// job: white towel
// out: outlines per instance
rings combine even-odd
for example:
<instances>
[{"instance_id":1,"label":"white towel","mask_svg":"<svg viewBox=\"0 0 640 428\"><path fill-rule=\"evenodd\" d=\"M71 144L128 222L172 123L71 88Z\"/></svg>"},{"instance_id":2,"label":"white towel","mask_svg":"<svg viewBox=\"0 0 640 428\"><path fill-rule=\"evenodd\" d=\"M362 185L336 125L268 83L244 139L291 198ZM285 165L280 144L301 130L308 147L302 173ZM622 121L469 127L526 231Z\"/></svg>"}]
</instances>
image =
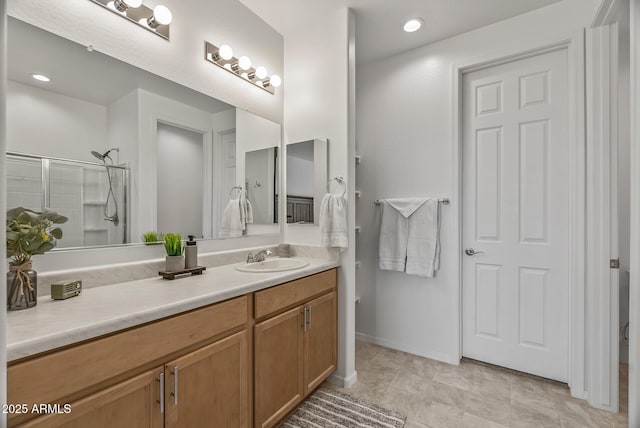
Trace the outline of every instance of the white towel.
<instances>
[{"instance_id":1,"label":"white towel","mask_svg":"<svg viewBox=\"0 0 640 428\"><path fill-rule=\"evenodd\" d=\"M343 250L347 248L348 244L347 211L347 202L343 195L327 194L322 199L320 210L319 220L321 239L321 245L325 247L337 247Z\"/></svg>"},{"instance_id":2,"label":"white towel","mask_svg":"<svg viewBox=\"0 0 640 428\"><path fill-rule=\"evenodd\" d=\"M239 199L231 199L224 210L219 234L220 238L229 238L242 236L243 226L241 219L241 211Z\"/></svg>"},{"instance_id":3,"label":"white towel","mask_svg":"<svg viewBox=\"0 0 640 428\"><path fill-rule=\"evenodd\" d=\"M385 270L404 271L408 274L427 277L433 277L434 273L439 267L439 232L438 203L437 199L423 198L406 198L382 200L383 208L379 245L379 268Z\"/></svg>"},{"instance_id":4,"label":"white towel","mask_svg":"<svg viewBox=\"0 0 640 428\"><path fill-rule=\"evenodd\" d=\"M247 196L247 190L241 190L239 203L240 207L240 219L242 226L242 230L246 230L246 224L253 224L253 211L252 206Z\"/></svg>"}]
</instances>

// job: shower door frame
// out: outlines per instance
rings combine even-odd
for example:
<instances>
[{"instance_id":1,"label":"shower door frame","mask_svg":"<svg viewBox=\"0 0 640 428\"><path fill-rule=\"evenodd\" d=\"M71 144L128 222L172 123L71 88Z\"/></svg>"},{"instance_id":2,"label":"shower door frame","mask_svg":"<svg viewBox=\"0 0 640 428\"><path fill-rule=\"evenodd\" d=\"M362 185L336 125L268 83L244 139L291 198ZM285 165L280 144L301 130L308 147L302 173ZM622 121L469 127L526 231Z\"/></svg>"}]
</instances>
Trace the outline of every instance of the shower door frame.
<instances>
[{"instance_id":1,"label":"shower door frame","mask_svg":"<svg viewBox=\"0 0 640 428\"><path fill-rule=\"evenodd\" d=\"M23 153L20 152L6 151L6 158L13 157L39 160L41 164L41 205L40 209L43 211L50 209L50 162L53 161L104 168L105 165L94 162L56 157ZM123 170L123 200L125 207L123 211L123 244L130 242L128 221L130 208L129 201L129 192L130 168L125 165L106 165L109 168ZM97 246L91 245L77 247L59 248L62 250L66 250L78 248L91 248ZM106 244L109 245L120 245L118 244Z\"/></svg>"}]
</instances>

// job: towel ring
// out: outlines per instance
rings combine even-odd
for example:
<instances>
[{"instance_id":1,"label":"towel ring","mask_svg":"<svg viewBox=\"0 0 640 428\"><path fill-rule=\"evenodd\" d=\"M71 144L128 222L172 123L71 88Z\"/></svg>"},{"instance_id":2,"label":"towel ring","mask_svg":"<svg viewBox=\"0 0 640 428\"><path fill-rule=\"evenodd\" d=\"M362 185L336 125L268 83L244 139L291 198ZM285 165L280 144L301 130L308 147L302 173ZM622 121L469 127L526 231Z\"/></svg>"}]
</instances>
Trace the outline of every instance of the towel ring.
<instances>
[{"instance_id":1,"label":"towel ring","mask_svg":"<svg viewBox=\"0 0 640 428\"><path fill-rule=\"evenodd\" d=\"M333 181L335 181L340 184L343 185L343 189L342 196L346 195L347 187L343 177L341 176L337 176L329 180L328 184L329 184Z\"/></svg>"},{"instance_id":2,"label":"towel ring","mask_svg":"<svg viewBox=\"0 0 640 428\"><path fill-rule=\"evenodd\" d=\"M232 197L234 190L238 190L238 194L239 196L243 189L244 188L240 185L232 187L229 193L229 197Z\"/></svg>"}]
</instances>

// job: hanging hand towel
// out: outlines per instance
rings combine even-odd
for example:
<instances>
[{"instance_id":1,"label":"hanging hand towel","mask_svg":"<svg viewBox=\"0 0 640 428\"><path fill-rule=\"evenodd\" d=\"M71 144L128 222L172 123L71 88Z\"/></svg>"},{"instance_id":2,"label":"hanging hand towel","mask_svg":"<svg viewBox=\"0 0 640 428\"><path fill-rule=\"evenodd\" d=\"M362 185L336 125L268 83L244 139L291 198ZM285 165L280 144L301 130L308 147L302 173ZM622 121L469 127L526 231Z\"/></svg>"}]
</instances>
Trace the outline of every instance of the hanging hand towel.
<instances>
[{"instance_id":1,"label":"hanging hand towel","mask_svg":"<svg viewBox=\"0 0 640 428\"><path fill-rule=\"evenodd\" d=\"M319 219L321 239L321 245L325 247L337 247L343 250L347 248L348 244L347 211L347 202L343 195L326 194L321 203Z\"/></svg>"},{"instance_id":2,"label":"hanging hand towel","mask_svg":"<svg viewBox=\"0 0 640 428\"><path fill-rule=\"evenodd\" d=\"M404 271L408 274L431 277L439 266L439 237L438 204L437 199L418 198L404 198L402 199L389 199L381 201L383 210L379 242L379 267L383 270Z\"/></svg>"},{"instance_id":3,"label":"hanging hand towel","mask_svg":"<svg viewBox=\"0 0 640 428\"><path fill-rule=\"evenodd\" d=\"M439 232L440 232L438 203L437 199L430 199L409 217L409 225L407 247L406 274L428 277L433 277L435 272L439 267L439 255L440 251Z\"/></svg>"},{"instance_id":4,"label":"hanging hand towel","mask_svg":"<svg viewBox=\"0 0 640 428\"><path fill-rule=\"evenodd\" d=\"M379 266L381 270L388 270L404 272L406 268L407 248L409 229L409 223L408 218L428 200L421 198L406 198L404 199L390 199L382 200L382 217L379 240Z\"/></svg>"},{"instance_id":5,"label":"hanging hand towel","mask_svg":"<svg viewBox=\"0 0 640 428\"><path fill-rule=\"evenodd\" d=\"M224 211L219 234L220 238L229 238L242 236L243 226L241 219L240 199L231 199L226 207Z\"/></svg>"}]
</instances>

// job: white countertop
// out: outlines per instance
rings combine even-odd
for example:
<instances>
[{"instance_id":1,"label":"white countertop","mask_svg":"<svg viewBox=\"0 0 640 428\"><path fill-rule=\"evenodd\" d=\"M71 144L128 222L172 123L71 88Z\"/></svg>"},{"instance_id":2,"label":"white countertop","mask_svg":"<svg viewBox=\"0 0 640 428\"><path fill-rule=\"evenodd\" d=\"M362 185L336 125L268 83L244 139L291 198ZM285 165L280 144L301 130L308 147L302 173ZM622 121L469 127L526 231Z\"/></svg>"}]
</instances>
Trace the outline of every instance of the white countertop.
<instances>
[{"instance_id":1,"label":"white countertop","mask_svg":"<svg viewBox=\"0 0 640 428\"><path fill-rule=\"evenodd\" d=\"M301 269L269 273L248 273L236 271L236 264L207 268L202 275L189 276L168 280L158 277L86 289L79 296L59 301L52 300L49 296L39 298L36 308L7 312L7 360L12 361L163 318L269 287L337 267L339 262L325 259L305 258L311 264Z\"/></svg>"}]
</instances>

